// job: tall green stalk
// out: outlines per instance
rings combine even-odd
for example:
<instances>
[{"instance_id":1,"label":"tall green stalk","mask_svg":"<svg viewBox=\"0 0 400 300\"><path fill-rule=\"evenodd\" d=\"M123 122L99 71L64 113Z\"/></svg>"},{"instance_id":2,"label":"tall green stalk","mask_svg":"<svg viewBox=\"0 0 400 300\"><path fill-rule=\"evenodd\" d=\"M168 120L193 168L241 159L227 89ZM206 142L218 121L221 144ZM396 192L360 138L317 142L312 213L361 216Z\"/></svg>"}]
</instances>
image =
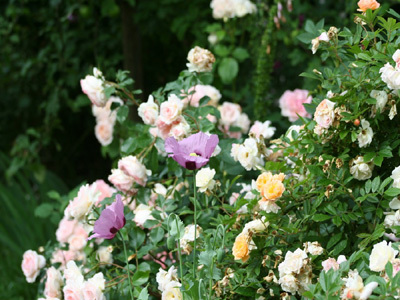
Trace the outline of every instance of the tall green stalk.
<instances>
[{"instance_id":1,"label":"tall green stalk","mask_svg":"<svg viewBox=\"0 0 400 300\"><path fill-rule=\"evenodd\" d=\"M194 195L194 227L195 225L194 234L194 241L193 260L193 277L196 278L196 248L197 230L197 208L196 210L197 204L197 196L196 177L196 171L194 171L193 174Z\"/></svg>"},{"instance_id":2,"label":"tall green stalk","mask_svg":"<svg viewBox=\"0 0 400 300\"><path fill-rule=\"evenodd\" d=\"M134 300L133 293L132 282L130 276L129 263L127 253L125 241L122 234L119 232L121 237L122 243L123 241L124 252L126 263L126 267L128 274L129 287L130 292L131 300Z\"/></svg>"}]
</instances>

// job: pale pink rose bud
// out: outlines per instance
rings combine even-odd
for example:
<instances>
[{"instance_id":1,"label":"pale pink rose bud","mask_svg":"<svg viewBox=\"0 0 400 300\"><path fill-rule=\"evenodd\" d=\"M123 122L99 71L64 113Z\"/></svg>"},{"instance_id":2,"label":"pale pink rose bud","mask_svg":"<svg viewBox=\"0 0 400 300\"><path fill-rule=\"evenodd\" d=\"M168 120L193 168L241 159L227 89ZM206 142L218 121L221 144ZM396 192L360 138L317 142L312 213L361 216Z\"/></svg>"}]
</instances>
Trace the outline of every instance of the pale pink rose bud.
<instances>
[{"instance_id":1,"label":"pale pink rose bud","mask_svg":"<svg viewBox=\"0 0 400 300\"><path fill-rule=\"evenodd\" d=\"M93 104L100 107L104 107L106 105L107 99L105 93L104 94L103 81L104 79L89 75L88 74L85 78L80 81L81 86L83 93L85 93Z\"/></svg>"},{"instance_id":2,"label":"pale pink rose bud","mask_svg":"<svg viewBox=\"0 0 400 300\"><path fill-rule=\"evenodd\" d=\"M196 47L190 50L188 54L187 59L189 62L187 65L189 72L208 72L212 71L212 67L214 62L215 62L215 58L214 56L209 50L196 46Z\"/></svg>"},{"instance_id":3,"label":"pale pink rose bud","mask_svg":"<svg viewBox=\"0 0 400 300\"><path fill-rule=\"evenodd\" d=\"M95 129L95 136L102 146L106 146L110 145L113 140L113 137L114 123L112 122L108 119L102 119L96 124Z\"/></svg>"},{"instance_id":4,"label":"pale pink rose bud","mask_svg":"<svg viewBox=\"0 0 400 300\"><path fill-rule=\"evenodd\" d=\"M103 180L96 180L92 185L97 193L99 193L98 199L96 203L94 204L97 206L99 206L101 201L102 201L106 198L108 198L112 197L113 194L116 193L116 190L110 186Z\"/></svg>"},{"instance_id":5,"label":"pale pink rose bud","mask_svg":"<svg viewBox=\"0 0 400 300\"><path fill-rule=\"evenodd\" d=\"M145 124L150 125L155 125L155 123L158 117L158 113L159 109L158 105L154 102L154 99L152 95L149 95L148 100L147 102L141 104L138 109L138 113L139 115L142 119Z\"/></svg>"},{"instance_id":6,"label":"pale pink rose bud","mask_svg":"<svg viewBox=\"0 0 400 300\"><path fill-rule=\"evenodd\" d=\"M334 110L335 103L329 100L325 99L317 106L314 116L314 119L320 127L327 129L331 126L334 120L335 115Z\"/></svg>"},{"instance_id":7,"label":"pale pink rose bud","mask_svg":"<svg viewBox=\"0 0 400 300\"><path fill-rule=\"evenodd\" d=\"M172 123L180 117L183 107L183 102L179 99L177 95L171 94L169 96L167 101L162 103L160 107L160 117L159 117L161 121L168 125Z\"/></svg>"},{"instance_id":8,"label":"pale pink rose bud","mask_svg":"<svg viewBox=\"0 0 400 300\"><path fill-rule=\"evenodd\" d=\"M305 103L311 103L312 97L308 95L310 93L306 90L295 89L294 91L286 90L279 100L279 104L281 109L282 116L288 117L290 122L294 122L298 119L298 115L302 117L306 117L308 118L312 116L307 112L303 105Z\"/></svg>"},{"instance_id":9,"label":"pale pink rose bud","mask_svg":"<svg viewBox=\"0 0 400 300\"><path fill-rule=\"evenodd\" d=\"M73 219L74 220L70 220L66 217L64 217L60 222L58 228L56 232L56 237L58 242L63 243L67 243L69 238L73 233L78 223L78 221Z\"/></svg>"},{"instance_id":10,"label":"pale pink rose bud","mask_svg":"<svg viewBox=\"0 0 400 300\"><path fill-rule=\"evenodd\" d=\"M328 258L328 259L322 262L323 270L327 272L329 269L333 268L335 270L339 270L339 263L333 258Z\"/></svg>"},{"instance_id":11,"label":"pale pink rose bud","mask_svg":"<svg viewBox=\"0 0 400 300\"><path fill-rule=\"evenodd\" d=\"M53 267L51 267L47 270L46 275L47 279L45 284L44 295L48 298L52 297L61 299L62 296L61 291L61 286L63 285L63 281L62 276L59 270L58 270Z\"/></svg>"},{"instance_id":12,"label":"pale pink rose bud","mask_svg":"<svg viewBox=\"0 0 400 300\"><path fill-rule=\"evenodd\" d=\"M151 176L151 171L146 169L146 168L136 157L132 156L128 156L119 160L118 164L118 168L122 171L128 176L132 177L136 183L144 187L147 181L147 176Z\"/></svg>"},{"instance_id":13,"label":"pale pink rose bud","mask_svg":"<svg viewBox=\"0 0 400 300\"><path fill-rule=\"evenodd\" d=\"M40 269L44 267L46 263L45 258L41 255L37 255L39 254L35 251L31 250L27 250L23 255L23 258L21 266L23 272L26 278L27 282L32 283L35 281L37 276L39 275Z\"/></svg>"},{"instance_id":14,"label":"pale pink rose bud","mask_svg":"<svg viewBox=\"0 0 400 300\"><path fill-rule=\"evenodd\" d=\"M230 126L236 122L237 122L241 114L241 109L240 105L233 103L228 102L224 102L221 106L218 107L219 110L221 115L220 123L226 126Z\"/></svg>"},{"instance_id":15,"label":"pale pink rose bud","mask_svg":"<svg viewBox=\"0 0 400 300\"><path fill-rule=\"evenodd\" d=\"M126 175L124 172L119 169L113 169L111 170L112 174L108 176L108 180L119 190L125 193L131 190L134 182L134 179L130 176Z\"/></svg>"}]
</instances>

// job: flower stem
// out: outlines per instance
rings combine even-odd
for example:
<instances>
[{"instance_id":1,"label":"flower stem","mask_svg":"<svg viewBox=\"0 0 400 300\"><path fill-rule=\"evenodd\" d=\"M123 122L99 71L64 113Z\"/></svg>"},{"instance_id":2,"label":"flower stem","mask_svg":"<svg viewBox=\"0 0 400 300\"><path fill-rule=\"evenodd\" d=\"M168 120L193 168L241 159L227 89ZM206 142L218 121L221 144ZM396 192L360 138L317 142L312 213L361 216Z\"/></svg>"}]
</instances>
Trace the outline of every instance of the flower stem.
<instances>
[{"instance_id":1,"label":"flower stem","mask_svg":"<svg viewBox=\"0 0 400 300\"><path fill-rule=\"evenodd\" d=\"M122 234L119 231L121 238L121 239L123 243L125 259L126 259L126 266L128 275L129 287L130 292L131 300L134 300L133 293L132 284L130 276L129 263L127 253L125 241Z\"/></svg>"},{"instance_id":2,"label":"flower stem","mask_svg":"<svg viewBox=\"0 0 400 300\"><path fill-rule=\"evenodd\" d=\"M180 268L180 271L181 283L183 283L183 271L182 264L181 249L180 238L178 238L178 256ZM178 224L178 221L176 217L175 216L176 225L178 232L178 236L180 236L180 232Z\"/></svg>"},{"instance_id":3,"label":"flower stem","mask_svg":"<svg viewBox=\"0 0 400 300\"><path fill-rule=\"evenodd\" d=\"M194 194L194 227L195 225L194 234L194 240L193 259L193 277L196 278L196 252L197 226L197 211L196 207L197 201L197 196L196 177L196 171L193 171L193 176Z\"/></svg>"}]
</instances>

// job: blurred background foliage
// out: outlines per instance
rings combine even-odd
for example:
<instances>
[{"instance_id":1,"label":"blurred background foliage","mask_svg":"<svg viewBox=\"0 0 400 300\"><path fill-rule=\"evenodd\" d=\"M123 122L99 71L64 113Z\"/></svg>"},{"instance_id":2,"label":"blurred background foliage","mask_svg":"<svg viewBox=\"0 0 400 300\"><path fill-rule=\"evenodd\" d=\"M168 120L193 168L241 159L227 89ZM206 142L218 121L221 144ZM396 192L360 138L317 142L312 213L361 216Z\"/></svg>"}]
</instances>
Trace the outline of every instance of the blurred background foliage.
<instances>
[{"instance_id":1,"label":"blurred background foliage","mask_svg":"<svg viewBox=\"0 0 400 300\"><path fill-rule=\"evenodd\" d=\"M277 101L284 90L297 88L316 89L315 82L298 76L302 72L321 67L311 53L311 45L300 43L307 21L310 26L325 18L325 28L351 26L357 0L345 1L326 0L300 1L253 0L258 6L257 14L226 22L213 19L209 0L129 0L76 1L66 0L6 0L0 2L0 84L1 92L0 111L0 196L3 212L0 227L2 262L0 269L0 296L9 299L32 299L37 286L27 284L20 269L22 253L29 248L35 249L50 239L55 239L55 230L64 204L69 199L61 199L56 192L64 194L84 181L91 182L108 176L112 160L102 154L101 148L94 136L95 119L91 115L90 102L81 91L79 82L96 65L108 78L113 79L118 69L128 69L135 81L135 88L144 91L138 98L146 99L151 92L175 78L185 68L187 52L195 45L210 49L217 57L213 83L223 94L222 100L239 103L252 120L272 120L280 134L290 123L281 117ZM55 212L46 219L37 219L34 212L37 205L51 201L58 205L53 205ZM219 41L212 45L208 40L209 34L215 34ZM281 16L278 21L273 19L280 8L282 4ZM397 0L384 2L395 8ZM293 9L287 6L288 2L292 2Z\"/></svg>"}]
</instances>

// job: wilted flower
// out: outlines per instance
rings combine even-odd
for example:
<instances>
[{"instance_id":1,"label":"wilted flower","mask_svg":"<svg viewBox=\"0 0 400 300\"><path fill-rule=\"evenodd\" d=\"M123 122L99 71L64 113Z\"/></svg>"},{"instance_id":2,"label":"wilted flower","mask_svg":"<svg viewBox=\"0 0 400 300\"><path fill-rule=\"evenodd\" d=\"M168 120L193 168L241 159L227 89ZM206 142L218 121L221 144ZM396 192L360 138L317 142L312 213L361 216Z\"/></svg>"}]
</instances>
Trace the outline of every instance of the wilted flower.
<instances>
[{"instance_id":1,"label":"wilted flower","mask_svg":"<svg viewBox=\"0 0 400 300\"><path fill-rule=\"evenodd\" d=\"M212 69L213 63L215 62L215 58L214 56L209 50L196 46L196 47L190 50L188 54L187 59L189 62L187 65L189 72L210 72Z\"/></svg>"},{"instance_id":2,"label":"wilted flower","mask_svg":"<svg viewBox=\"0 0 400 300\"><path fill-rule=\"evenodd\" d=\"M315 54L319 46L320 41L325 42L329 42L329 38L326 32L323 32L321 35L312 40L312 53Z\"/></svg>"},{"instance_id":3,"label":"wilted flower","mask_svg":"<svg viewBox=\"0 0 400 300\"><path fill-rule=\"evenodd\" d=\"M203 132L199 132L188 137L179 142L173 137L168 138L165 142L165 151L170 154L168 156L173 158L176 161L183 167L187 169L192 170L198 169L202 167L207 164L217 145L219 141L218 136L214 134L209 136Z\"/></svg>"},{"instance_id":4,"label":"wilted flower","mask_svg":"<svg viewBox=\"0 0 400 300\"><path fill-rule=\"evenodd\" d=\"M121 195L116 195L116 201L102 211L98 220L95 222L93 230L94 234L88 238L90 239L97 238L112 239L121 228L124 227L126 222L124 214L124 206L121 199Z\"/></svg>"}]
</instances>

